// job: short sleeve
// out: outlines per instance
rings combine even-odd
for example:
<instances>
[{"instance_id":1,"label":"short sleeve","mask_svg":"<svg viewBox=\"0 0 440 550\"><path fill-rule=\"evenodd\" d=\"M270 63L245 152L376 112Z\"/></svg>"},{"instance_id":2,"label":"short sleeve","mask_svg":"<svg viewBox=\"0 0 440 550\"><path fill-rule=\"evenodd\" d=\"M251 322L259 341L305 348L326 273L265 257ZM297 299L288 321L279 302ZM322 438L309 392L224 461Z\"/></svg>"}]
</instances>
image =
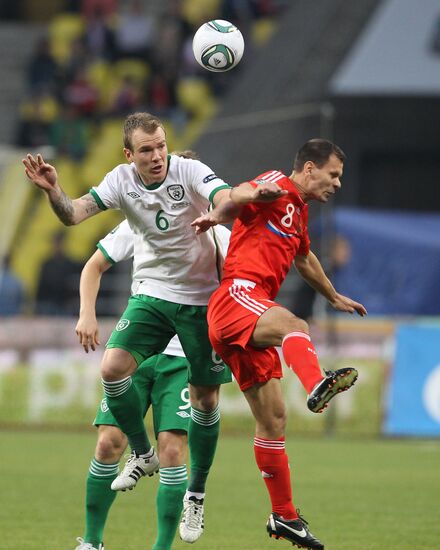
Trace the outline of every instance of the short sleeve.
<instances>
[{"instance_id":1,"label":"short sleeve","mask_svg":"<svg viewBox=\"0 0 440 550\"><path fill-rule=\"evenodd\" d=\"M134 253L134 239L135 237L126 219L115 228L108 234L104 238L100 240L97 246L101 251L109 262L113 264L122 261L132 258Z\"/></svg>"},{"instance_id":2,"label":"short sleeve","mask_svg":"<svg viewBox=\"0 0 440 550\"><path fill-rule=\"evenodd\" d=\"M115 209L120 209L120 187L118 184L118 168L116 168L108 173L104 178L99 185L91 188L90 192L101 210L105 210L110 208Z\"/></svg>"},{"instance_id":3,"label":"short sleeve","mask_svg":"<svg viewBox=\"0 0 440 550\"><path fill-rule=\"evenodd\" d=\"M210 202L212 202L215 195L220 189L230 189L230 185L217 176L210 167L199 161L193 160L186 160L185 168L188 172L188 178L194 191Z\"/></svg>"}]
</instances>

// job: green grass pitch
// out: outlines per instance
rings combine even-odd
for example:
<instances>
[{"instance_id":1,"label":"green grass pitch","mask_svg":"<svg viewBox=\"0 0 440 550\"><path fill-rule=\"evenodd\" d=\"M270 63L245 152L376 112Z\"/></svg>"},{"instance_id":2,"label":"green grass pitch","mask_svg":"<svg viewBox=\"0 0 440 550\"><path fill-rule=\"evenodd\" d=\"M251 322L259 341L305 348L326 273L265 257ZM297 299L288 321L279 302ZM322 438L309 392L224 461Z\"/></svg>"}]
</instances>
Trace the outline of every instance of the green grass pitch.
<instances>
[{"instance_id":1,"label":"green grass pitch","mask_svg":"<svg viewBox=\"0 0 440 550\"><path fill-rule=\"evenodd\" d=\"M440 441L310 438L290 436L288 446L296 504L308 520L312 530L325 544L326 550L378 550L440 548ZM0 432L1 467L0 472L0 549L5 550L74 550L76 537L82 535L84 515L83 511L84 479L94 447L95 433L17 432ZM251 433L239 437L221 436L215 464L209 482L206 503L206 532L194 547L200 550L251 550L292 548L288 542L269 539L265 531L265 524L270 508L264 485L254 463ZM155 531L155 512L154 499L158 481L156 476L142 480L135 491L119 494L110 513L105 536L105 550L150 550ZM175 550L188 549L188 545L176 539Z\"/></svg>"}]
</instances>

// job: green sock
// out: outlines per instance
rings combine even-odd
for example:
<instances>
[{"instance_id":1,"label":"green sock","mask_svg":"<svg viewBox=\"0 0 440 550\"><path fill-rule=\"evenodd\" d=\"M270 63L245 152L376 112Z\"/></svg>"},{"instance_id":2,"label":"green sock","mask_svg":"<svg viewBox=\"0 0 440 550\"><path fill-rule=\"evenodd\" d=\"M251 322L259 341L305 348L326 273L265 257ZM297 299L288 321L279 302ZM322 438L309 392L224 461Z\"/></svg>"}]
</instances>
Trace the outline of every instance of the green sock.
<instances>
[{"instance_id":1,"label":"green sock","mask_svg":"<svg viewBox=\"0 0 440 550\"><path fill-rule=\"evenodd\" d=\"M145 454L152 448L148 438L145 427L139 397L136 388L133 386L131 376L122 380L114 382L109 382L102 380L102 382L107 400L108 407L117 421L121 429L127 436L131 449L135 451L139 454Z\"/></svg>"},{"instance_id":2,"label":"green sock","mask_svg":"<svg viewBox=\"0 0 440 550\"><path fill-rule=\"evenodd\" d=\"M191 418L189 423L188 436L188 441L191 459L191 467L190 480L188 486L188 490L192 492L204 493L206 481L213 461L219 436L220 422L220 412L218 406L212 411L206 412L191 408Z\"/></svg>"},{"instance_id":3,"label":"green sock","mask_svg":"<svg viewBox=\"0 0 440 550\"><path fill-rule=\"evenodd\" d=\"M159 469L160 483L156 499L158 527L157 537L152 550L170 550L172 546L182 510L183 505L182 501L187 485L187 474L186 465L164 468Z\"/></svg>"},{"instance_id":4,"label":"green sock","mask_svg":"<svg viewBox=\"0 0 440 550\"><path fill-rule=\"evenodd\" d=\"M103 533L108 513L117 493L111 489L111 484L118 474L118 463L114 464L102 464L94 458L91 462L86 482L86 527L83 541L91 543L96 549L103 540Z\"/></svg>"}]
</instances>

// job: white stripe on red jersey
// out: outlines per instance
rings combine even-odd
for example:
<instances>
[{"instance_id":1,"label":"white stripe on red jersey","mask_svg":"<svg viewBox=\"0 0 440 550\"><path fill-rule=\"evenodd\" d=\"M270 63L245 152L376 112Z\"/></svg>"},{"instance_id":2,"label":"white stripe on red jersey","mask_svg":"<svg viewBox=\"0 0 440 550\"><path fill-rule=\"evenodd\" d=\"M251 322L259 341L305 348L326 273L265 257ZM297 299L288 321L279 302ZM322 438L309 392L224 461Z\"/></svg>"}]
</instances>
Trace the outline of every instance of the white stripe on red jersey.
<instances>
[{"instance_id":1,"label":"white stripe on red jersey","mask_svg":"<svg viewBox=\"0 0 440 550\"><path fill-rule=\"evenodd\" d=\"M269 308L263 304L249 297L249 295L240 288L243 288L236 285L232 285L229 289L229 293L232 298L238 303L242 306L251 311L257 315L260 316Z\"/></svg>"},{"instance_id":2,"label":"white stripe on red jersey","mask_svg":"<svg viewBox=\"0 0 440 550\"><path fill-rule=\"evenodd\" d=\"M278 171L274 171L270 172L262 178L263 180L272 182L274 183L279 180L286 176L284 176L284 174Z\"/></svg>"}]
</instances>

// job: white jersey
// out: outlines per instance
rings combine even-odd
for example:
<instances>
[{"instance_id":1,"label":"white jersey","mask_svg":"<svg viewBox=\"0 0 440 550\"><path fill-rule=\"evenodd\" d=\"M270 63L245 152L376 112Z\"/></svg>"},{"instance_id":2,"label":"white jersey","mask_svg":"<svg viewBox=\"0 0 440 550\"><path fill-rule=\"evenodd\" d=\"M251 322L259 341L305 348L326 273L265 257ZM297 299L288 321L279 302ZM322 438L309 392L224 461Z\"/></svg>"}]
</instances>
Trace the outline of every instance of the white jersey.
<instances>
[{"instance_id":1,"label":"white jersey","mask_svg":"<svg viewBox=\"0 0 440 550\"><path fill-rule=\"evenodd\" d=\"M139 238L134 234L126 219L101 240L100 240L97 246L101 251L109 262L113 264L122 261L127 260L133 257L135 248L134 243L135 239ZM222 266L226 255L230 236L230 231L224 226L219 225L214 228L214 240L218 246L218 255L219 265ZM167 347L162 353L175 356L185 357L182 347L177 335L175 335L169 342ZM137 283L133 282L131 292L136 293Z\"/></svg>"},{"instance_id":2,"label":"white jersey","mask_svg":"<svg viewBox=\"0 0 440 550\"><path fill-rule=\"evenodd\" d=\"M163 182L146 186L142 181L133 163L120 165L105 176L104 180L90 191L101 209L113 208L122 210L136 238L134 240L133 292L187 305L206 305L212 293L220 284L215 244L212 231L196 235L191 223L194 219L207 212L210 202L218 190L230 187L225 182L217 177L208 166L198 161L170 155L167 176Z\"/></svg>"}]
</instances>

